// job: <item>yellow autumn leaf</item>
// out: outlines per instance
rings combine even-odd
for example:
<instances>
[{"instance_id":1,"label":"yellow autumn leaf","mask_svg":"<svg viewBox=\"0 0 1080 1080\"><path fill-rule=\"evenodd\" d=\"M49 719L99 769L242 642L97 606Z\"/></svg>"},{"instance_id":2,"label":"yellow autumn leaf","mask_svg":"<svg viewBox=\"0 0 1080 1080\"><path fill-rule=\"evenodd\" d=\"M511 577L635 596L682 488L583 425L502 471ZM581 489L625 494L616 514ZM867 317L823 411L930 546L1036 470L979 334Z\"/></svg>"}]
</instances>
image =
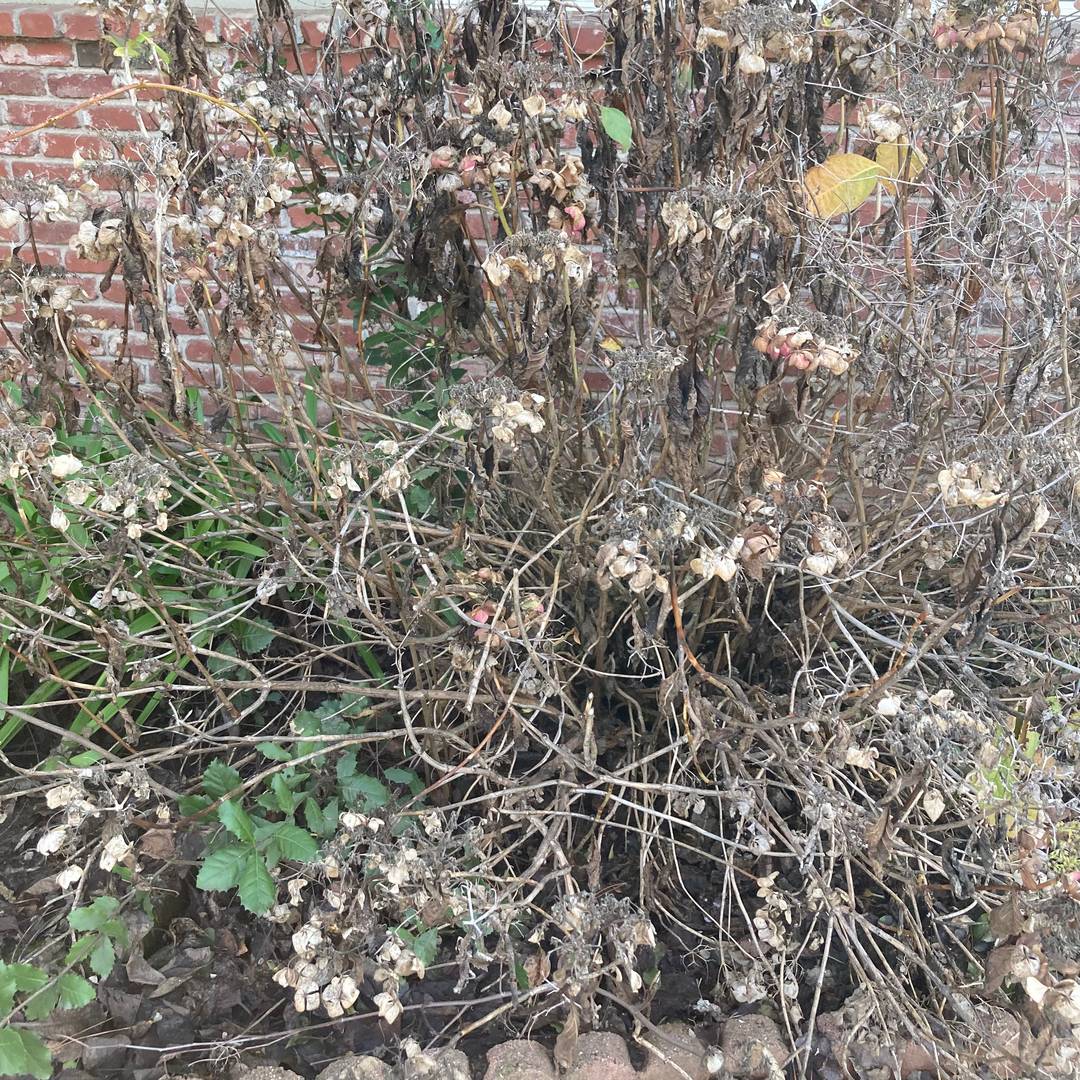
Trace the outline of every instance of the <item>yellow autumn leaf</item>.
<instances>
[{"instance_id":1,"label":"yellow autumn leaf","mask_svg":"<svg viewBox=\"0 0 1080 1080\"><path fill-rule=\"evenodd\" d=\"M809 211L819 217L825 219L856 210L869 198L880 178L882 170L879 164L861 155L841 153L833 155L807 172L804 179L806 204Z\"/></svg>"},{"instance_id":2,"label":"yellow autumn leaf","mask_svg":"<svg viewBox=\"0 0 1080 1080\"><path fill-rule=\"evenodd\" d=\"M927 163L927 157L918 147L904 142L879 143L876 151L875 158L882 171L881 186L887 193L894 194L896 189L895 181L914 182L923 171Z\"/></svg>"},{"instance_id":3,"label":"yellow autumn leaf","mask_svg":"<svg viewBox=\"0 0 1080 1080\"><path fill-rule=\"evenodd\" d=\"M600 348L608 352L617 352L622 349L622 345L618 340L611 336L606 336L600 343Z\"/></svg>"}]
</instances>

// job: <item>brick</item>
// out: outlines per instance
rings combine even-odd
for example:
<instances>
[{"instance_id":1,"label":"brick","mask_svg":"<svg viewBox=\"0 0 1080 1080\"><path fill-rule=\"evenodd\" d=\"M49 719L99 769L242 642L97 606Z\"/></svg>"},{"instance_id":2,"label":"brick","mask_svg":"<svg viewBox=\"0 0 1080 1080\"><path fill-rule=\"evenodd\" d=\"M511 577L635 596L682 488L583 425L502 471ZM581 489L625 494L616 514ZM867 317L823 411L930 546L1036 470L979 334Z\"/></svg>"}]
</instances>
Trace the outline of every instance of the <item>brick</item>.
<instances>
[{"instance_id":1,"label":"brick","mask_svg":"<svg viewBox=\"0 0 1080 1080\"><path fill-rule=\"evenodd\" d=\"M253 19L237 19L223 14L221 22L220 39L228 44L239 45L244 44L250 40L254 31Z\"/></svg>"},{"instance_id":2,"label":"brick","mask_svg":"<svg viewBox=\"0 0 1080 1080\"><path fill-rule=\"evenodd\" d=\"M70 238L75 234L77 227L73 221L55 221L47 222L39 220L35 222L34 228L35 236L38 242L60 247L65 249Z\"/></svg>"},{"instance_id":3,"label":"brick","mask_svg":"<svg viewBox=\"0 0 1080 1080\"><path fill-rule=\"evenodd\" d=\"M108 266L108 262L80 258L77 253L69 249L64 253L64 269L81 274L103 274Z\"/></svg>"},{"instance_id":4,"label":"brick","mask_svg":"<svg viewBox=\"0 0 1080 1080\"><path fill-rule=\"evenodd\" d=\"M45 180L66 181L70 176L72 172L70 162L66 164L56 161L47 161L33 158L25 159L16 158L11 161L12 174L15 179L24 179L32 176L39 180Z\"/></svg>"},{"instance_id":5,"label":"brick","mask_svg":"<svg viewBox=\"0 0 1080 1080\"><path fill-rule=\"evenodd\" d=\"M0 37L8 38L16 36L14 13L11 11L0 11Z\"/></svg>"},{"instance_id":6,"label":"brick","mask_svg":"<svg viewBox=\"0 0 1080 1080\"><path fill-rule=\"evenodd\" d=\"M22 11L19 16L19 34L24 37L44 39L57 37L57 27L52 15L44 11Z\"/></svg>"},{"instance_id":7,"label":"brick","mask_svg":"<svg viewBox=\"0 0 1080 1080\"><path fill-rule=\"evenodd\" d=\"M320 46L323 42L330 29L330 19L302 19L300 23L301 36L308 46Z\"/></svg>"},{"instance_id":8,"label":"brick","mask_svg":"<svg viewBox=\"0 0 1080 1080\"><path fill-rule=\"evenodd\" d=\"M48 88L53 95L61 98L78 100L87 99L114 89L112 76L103 74L75 73L49 75Z\"/></svg>"},{"instance_id":9,"label":"brick","mask_svg":"<svg viewBox=\"0 0 1080 1080\"><path fill-rule=\"evenodd\" d=\"M31 245L28 243L20 249L18 257L24 264L32 265L38 262L44 266L60 266L60 254L56 249L43 245L38 246L36 253Z\"/></svg>"},{"instance_id":10,"label":"brick","mask_svg":"<svg viewBox=\"0 0 1080 1080\"><path fill-rule=\"evenodd\" d=\"M64 35L71 40L82 41L89 41L100 40L103 34L100 16L89 14L68 12L63 15L63 25Z\"/></svg>"},{"instance_id":11,"label":"brick","mask_svg":"<svg viewBox=\"0 0 1080 1080\"><path fill-rule=\"evenodd\" d=\"M159 122L145 110L135 110L129 106L109 104L100 104L78 114L84 125L102 131L111 130L132 132L140 130L139 125L140 116L147 130L156 130Z\"/></svg>"},{"instance_id":12,"label":"brick","mask_svg":"<svg viewBox=\"0 0 1080 1080\"><path fill-rule=\"evenodd\" d=\"M29 71L7 71L0 69L0 95L9 98L14 96L23 97L43 97L48 92L45 75L39 72Z\"/></svg>"},{"instance_id":13,"label":"brick","mask_svg":"<svg viewBox=\"0 0 1080 1080\"><path fill-rule=\"evenodd\" d=\"M209 363L215 360L213 345L207 338L188 338L184 345L184 355L187 362L192 363Z\"/></svg>"},{"instance_id":14,"label":"brick","mask_svg":"<svg viewBox=\"0 0 1080 1080\"><path fill-rule=\"evenodd\" d=\"M58 113L64 111L64 106L55 102L24 101L13 97L7 100L6 105L7 122L11 127L19 128L31 126L48 121ZM79 118L73 115L61 121L61 127L75 128L79 126Z\"/></svg>"},{"instance_id":15,"label":"brick","mask_svg":"<svg viewBox=\"0 0 1080 1080\"><path fill-rule=\"evenodd\" d=\"M70 43L59 41L16 40L0 44L0 64L23 67L59 67L70 65L73 59L73 50Z\"/></svg>"},{"instance_id":16,"label":"brick","mask_svg":"<svg viewBox=\"0 0 1080 1080\"><path fill-rule=\"evenodd\" d=\"M45 157L71 160L76 150L86 156L90 155L111 157L112 145L109 141L99 136L86 133L74 133L46 131L41 134L41 154Z\"/></svg>"}]
</instances>

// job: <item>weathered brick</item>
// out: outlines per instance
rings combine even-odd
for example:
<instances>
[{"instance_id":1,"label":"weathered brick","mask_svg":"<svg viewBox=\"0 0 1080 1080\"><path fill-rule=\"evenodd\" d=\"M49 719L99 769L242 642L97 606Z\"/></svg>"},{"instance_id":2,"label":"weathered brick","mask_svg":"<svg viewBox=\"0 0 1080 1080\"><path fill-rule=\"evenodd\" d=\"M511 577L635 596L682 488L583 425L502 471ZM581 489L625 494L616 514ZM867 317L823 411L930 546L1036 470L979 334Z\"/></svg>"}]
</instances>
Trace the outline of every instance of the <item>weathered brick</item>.
<instances>
[{"instance_id":1,"label":"weathered brick","mask_svg":"<svg viewBox=\"0 0 1080 1080\"><path fill-rule=\"evenodd\" d=\"M322 19L302 19L300 23L301 34L304 41L311 46L320 46L330 29L330 19L320 18Z\"/></svg>"},{"instance_id":2,"label":"weathered brick","mask_svg":"<svg viewBox=\"0 0 1080 1080\"><path fill-rule=\"evenodd\" d=\"M74 133L45 130L40 137L40 152L45 157L72 160L77 149L82 155L100 155L111 156L112 144L107 140L99 136L87 133Z\"/></svg>"},{"instance_id":3,"label":"weathered brick","mask_svg":"<svg viewBox=\"0 0 1080 1080\"><path fill-rule=\"evenodd\" d=\"M48 90L57 97L76 100L89 98L114 89L112 77L101 73L95 74L75 72L69 73L50 75L48 79Z\"/></svg>"},{"instance_id":4,"label":"weathered brick","mask_svg":"<svg viewBox=\"0 0 1080 1080\"><path fill-rule=\"evenodd\" d=\"M44 11L23 10L19 15L19 34L24 37L44 39L55 37L57 33L56 23L51 13Z\"/></svg>"},{"instance_id":5,"label":"weathered brick","mask_svg":"<svg viewBox=\"0 0 1080 1080\"><path fill-rule=\"evenodd\" d=\"M47 92L47 87L45 75L39 72L29 71L4 70L0 69L0 95L7 97L37 97L44 96Z\"/></svg>"},{"instance_id":6,"label":"weathered brick","mask_svg":"<svg viewBox=\"0 0 1080 1080\"><path fill-rule=\"evenodd\" d=\"M55 102L25 101L13 97L6 101L7 122L11 127L18 128L31 126L48 121L58 113L64 111L64 105ZM79 120L76 115L63 120L63 127L74 128L79 126Z\"/></svg>"},{"instance_id":7,"label":"weathered brick","mask_svg":"<svg viewBox=\"0 0 1080 1080\"><path fill-rule=\"evenodd\" d=\"M70 39L78 41L95 40L101 39L102 33L101 19L97 15L74 12L66 12L63 16L63 27L64 35Z\"/></svg>"},{"instance_id":8,"label":"weathered brick","mask_svg":"<svg viewBox=\"0 0 1080 1080\"><path fill-rule=\"evenodd\" d=\"M15 40L0 44L0 64L21 67L59 67L70 65L73 59L73 49L69 42L59 41Z\"/></svg>"}]
</instances>

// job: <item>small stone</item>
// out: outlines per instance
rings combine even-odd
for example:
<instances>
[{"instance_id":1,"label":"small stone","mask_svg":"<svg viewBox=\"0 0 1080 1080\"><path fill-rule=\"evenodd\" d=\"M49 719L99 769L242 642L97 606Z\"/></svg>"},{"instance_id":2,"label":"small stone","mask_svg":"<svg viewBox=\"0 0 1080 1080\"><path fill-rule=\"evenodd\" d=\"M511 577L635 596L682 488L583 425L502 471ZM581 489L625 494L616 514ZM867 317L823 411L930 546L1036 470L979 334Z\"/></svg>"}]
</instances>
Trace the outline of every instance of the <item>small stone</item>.
<instances>
[{"instance_id":1,"label":"small stone","mask_svg":"<svg viewBox=\"0 0 1080 1080\"><path fill-rule=\"evenodd\" d=\"M420 1054L406 1063L402 1073L403 1080L471 1080L471 1071L467 1056L461 1051L453 1049L442 1049Z\"/></svg>"},{"instance_id":2,"label":"small stone","mask_svg":"<svg viewBox=\"0 0 1080 1080\"><path fill-rule=\"evenodd\" d=\"M389 1073L389 1067L374 1057L357 1055L349 1055L332 1063L319 1073L315 1080L385 1080Z\"/></svg>"},{"instance_id":3,"label":"small stone","mask_svg":"<svg viewBox=\"0 0 1080 1080\"><path fill-rule=\"evenodd\" d=\"M740 1080L772 1080L783 1075L783 1068L789 1056L787 1044L775 1022L768 1017L759 1013L729 1018L724 1024L722 1035L722 1049L728 1074Z\"/></svg>"},{"instance_id":4,"label":"small stone","mask_svg":"<svg viewBox=\"0 0 1080 1080\"><path fill-rule=\"evenodd\" d=\"M303 1080L298 1074L284 1067L266 1065L246 1066L241 1065L234 1075L236 1080Z\"/></svg>"},{"instance_id":5,"label":"small stone","mask_svg":"<svg viewBox=\"0 0 1080 1080\"><path fill-rule=\"evenodd\" d=\"M662 1035L649 1031L643 1037L650 1047L645 1068L639 1075L641 1080L686 1080L687 1076L694 1080L708 1080L710 1075L704 1062L707 1051L690 1026L684 1023L671 1021L660 1025Z\"/></svg>"},{"instance_id":6,"label":"small stone","mask_svg":"<svg viewBox=\"0 0 1080 1080\"><path fill-rule=\"evenodd\" d=\"M565 1075L565 1080L637 1080L637 1075L631 1064L626 1044L620 1036L610 1033L586 1032L578 1038L571 1067Z\"/></svg>"},{"instance_id":7,"label":"small stone","mask_svg":"<svg viewBox=\"0 0 1080 1080\"><path fill-rule=\"evenodd\" d=\"M545 1048L538 1043L526 1040L511 1040L489 1049L487 1057L488 1067L483 1080L522 1080L527 1077L531 1080L555 1080L556 1074L551 1058Z\"/></svg>"}]
</instances>

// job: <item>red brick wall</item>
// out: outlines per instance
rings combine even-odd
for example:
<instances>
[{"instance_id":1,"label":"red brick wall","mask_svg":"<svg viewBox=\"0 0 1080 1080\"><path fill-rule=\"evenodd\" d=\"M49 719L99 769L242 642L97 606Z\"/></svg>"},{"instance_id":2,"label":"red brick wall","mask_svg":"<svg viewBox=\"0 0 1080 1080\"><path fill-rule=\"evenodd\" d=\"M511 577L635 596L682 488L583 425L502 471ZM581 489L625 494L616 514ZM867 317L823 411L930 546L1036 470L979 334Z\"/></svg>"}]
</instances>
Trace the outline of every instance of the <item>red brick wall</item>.
<instances>
[{"instance_id":1,"label":"red brick wall","mask_svg":"<svg viewBox=\"0 0 1080 1080\"><path fill-rule=\"evenodd\" d=\"M138 108L127 93L92 104L88 100L108 94L126 82L121 75L104 74L101 55L114 47L103 39L111 27L103 26L101 17L73 7L0 4L0 184L31 176L40 181L67 180L76 150L88 157L105 148L111 135L130 142L133 133L155 129L155 91L140 90ZM152 389L156 382L150 343L130 327L126 333L122 286L117 282L102 294L98 291L105 266L80 259L68 246L78 223L60 221L34 225L35 252L45 264L62 265L74 275L91 301L78 307L93 318L86 344L106 363L122 339L128 354L141 359L143 388ZM211 365L211 344L206 333L188 327L179 308L173 321L190 385L220 385L225 376L261 394L273 390L265 376L233 369L226 375ZM212 48L240 43L252 32L251 20L238 13L201 16L197 21ZM295 30L301 65L307 74L317 70L320 48L329 27L329 18L298 18ZM574 29L573 43L586 66L603 45L603 34L593 25ZM6 231L0 228L0 261L22 247L26 259L31 251L25 225ZM313 260L318 239L310 235L289 238L296 271ZM67 114L48 126L13 140L13 134L55 118L58 114ZM292 208L292 225L307 224L302 208ZM341 61L346 69L362 55L359 49ZM134 31L116 31L118 36L130 37ZM282 217L283 231L288 232L289 219Z\"/></svg>"},{"instance_id":2,"label":"red brick wall","mask_svg":"<svg viewBox=\"0 0 1080 1080\"><path fill-rule=\"evenodd\" d=\"M92 104L86 100L111 92L124 80L102 72L102 49L111 51L100 17L72 7L0 4L0 184L25 177L62 180L69 176L73 154L79 150L88 154L101 150L111 133L129 141L142 123L149 131L155 127L153 91L140 91L138 109L127 95ZM80 260L67 245L77 226L70 221L35 226L36 251L44 263L63 265L80 279L91 303L80 308L94 318L89 344L105 360L121 337L124 320L121 286L116 282L101 296L98 288L104 266ZM1055 131L1047 131L1023 181L1057 223L1068 213L1065 145ZM211 348L206 334L188 327L179 312L174 321L191 384L220 385L223 375L209 364ZM1080 162L1080 53L1073 53L1062 74L1063 130L1074 172ZM209 43L237 44L251 32L251 23L241 15L213 14L197 19ZM316 71L321 43L328 28L328 19L299 18L295 27L302 67L308 72ZM603 35L594 24L574 28L572 44L585 67L602 47ZM153 385L149 345L132 332L124 340L132 355L145 357L144 384ZM23 225L0 233L0 261L28 240ZM299 262L312 258L315 239L308 235L289 240ZM64 112L60 121L11 141L12 133L47 121ZM1080 195L1073 182L1072 198Z\"/></svg>"}]
</instances>

